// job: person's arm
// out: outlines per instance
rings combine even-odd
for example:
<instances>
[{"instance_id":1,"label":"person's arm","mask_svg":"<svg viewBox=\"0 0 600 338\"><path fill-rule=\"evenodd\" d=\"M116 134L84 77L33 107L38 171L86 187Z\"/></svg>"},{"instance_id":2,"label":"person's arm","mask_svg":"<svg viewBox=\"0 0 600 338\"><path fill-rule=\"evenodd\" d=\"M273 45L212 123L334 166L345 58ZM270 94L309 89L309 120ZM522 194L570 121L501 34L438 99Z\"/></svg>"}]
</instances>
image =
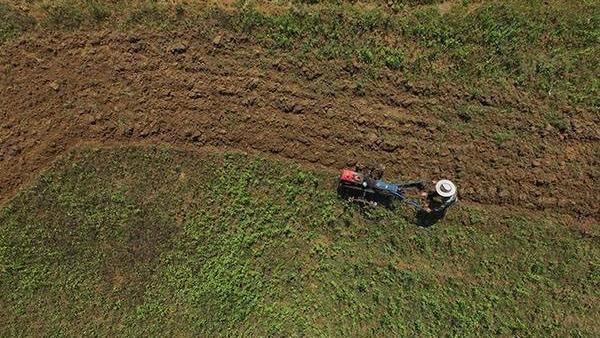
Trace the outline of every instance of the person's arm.
<instances>
[{"instance_id":1,"label":"person's arm","mask_svg":"<svg viewBox=\"0 0 600 338\"><path fill-rule=\"evenodd\" d=\"M407 204L410 205L416 209L417 211L422 209L422 207L418 201L416 200L403 198L402 201Z\"/></svg>"},{"instance_id":2,"label":"person's arm","mask_svg":"<svg viewBox=\"0 0 600 338\"><path fill-rule=\"evenodd\" d=\"M432 211L434 212L438 212L442 211L446 209L457 201L457 195L453 195L453 196L444 201L444 203L437 208Z\"/></svg>"}]
</instances>

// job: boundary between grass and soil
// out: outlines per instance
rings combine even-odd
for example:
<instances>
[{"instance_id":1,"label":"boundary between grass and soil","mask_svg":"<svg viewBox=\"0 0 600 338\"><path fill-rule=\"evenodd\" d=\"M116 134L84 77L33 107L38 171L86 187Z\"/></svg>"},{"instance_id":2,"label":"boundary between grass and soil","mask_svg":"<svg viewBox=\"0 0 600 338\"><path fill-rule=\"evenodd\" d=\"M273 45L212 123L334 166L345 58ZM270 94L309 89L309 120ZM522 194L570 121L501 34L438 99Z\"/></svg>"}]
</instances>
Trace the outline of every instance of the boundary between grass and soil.
<instances>
[{"instance_id":1,"label":"boundary between grass and soil","mask_svg":"<svg viewBox=\"0 0 600 338\"><path fill-rule=\"evenodd\" d=\"M264 152L253 149L243 149L227 146L215 146L207 145L195 146L187 144L180 144L154 140L119 142L100 142L92 140L86 140L72 143L61 151L43 167L29 175L24 182L0 195L0 209L4 206L20 192L32 187L44 173L50 170L70 153L78 149L116 149L129 147L147 149L165 149L185 151L200 156L212 153L234 153L252 156L274 161L298 165L306 170L326 172L332 175L328 189L335 189L335 184L339 168L333 168L317 163L302 161L271 153ZM594 217L576 217L570 214L544 210L533 210L514 206L509 207L492 204L478 203L470 201L461 198L460 204L474 209L493 209L497 215L525 215L539 219L546 218L552 218L556 222L563 225L586 233L590 233L597 221Z\"/></svg>"}]
</instances>

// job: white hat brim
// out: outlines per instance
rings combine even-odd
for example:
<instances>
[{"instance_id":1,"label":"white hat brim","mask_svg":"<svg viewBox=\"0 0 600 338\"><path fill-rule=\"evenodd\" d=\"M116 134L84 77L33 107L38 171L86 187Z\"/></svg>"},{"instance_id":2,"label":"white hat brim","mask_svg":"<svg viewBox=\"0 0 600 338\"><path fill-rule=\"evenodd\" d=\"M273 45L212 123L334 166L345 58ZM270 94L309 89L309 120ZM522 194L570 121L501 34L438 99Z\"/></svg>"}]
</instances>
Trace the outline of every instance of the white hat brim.
<instances>
[{"instance_id":1,"label":"white hat brim","mask_svg":"<svg viewBox=\"0 0 600 338\"><path fill-rule=\"evenodd\" d=\"M456 194L457 189L453 182L444 179L437 182L435 187L436 191L440 196L445 197L450 197ZM450 191L446 192L441 189L442 184L446 184L450 186Z\"/></svg>"}]
</instances>

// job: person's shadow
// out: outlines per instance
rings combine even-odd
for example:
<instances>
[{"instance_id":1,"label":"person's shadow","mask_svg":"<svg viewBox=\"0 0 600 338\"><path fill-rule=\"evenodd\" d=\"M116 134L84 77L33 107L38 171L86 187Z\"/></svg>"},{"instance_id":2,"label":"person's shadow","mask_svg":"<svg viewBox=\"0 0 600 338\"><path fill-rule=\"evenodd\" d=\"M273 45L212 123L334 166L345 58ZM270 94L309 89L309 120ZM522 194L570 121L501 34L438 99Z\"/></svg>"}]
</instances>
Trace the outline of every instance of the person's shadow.
<instances>
[{"instance_id":1,"label":"person's shadow","mask_svg":"<svg viewBox=\"0 0 600 338\"><path fill-rule=\"evenodd\" d=\"M419 210L416 214L416 223L418 226L425 227L429 227L434 225L435 224L445 216L446 210L441 211L437 212L427 212L423 210Z\"/></svg>"},{"instance_id":2,"label":"person's shadow","mask_svg":"<svg viewBox=\"0 0 600 338\"><path fill-rule=\"evenodd\" d=\"M435 224L445 216L447 208L442 210L427 212L423 210L417 211L416 218L416 222L418 226L425 227L429 227ZM435 198L437 194L431 192L427 195L427 199L429 207L435 210L439 208L443 204Z\"/></svg>"}]
</instances>

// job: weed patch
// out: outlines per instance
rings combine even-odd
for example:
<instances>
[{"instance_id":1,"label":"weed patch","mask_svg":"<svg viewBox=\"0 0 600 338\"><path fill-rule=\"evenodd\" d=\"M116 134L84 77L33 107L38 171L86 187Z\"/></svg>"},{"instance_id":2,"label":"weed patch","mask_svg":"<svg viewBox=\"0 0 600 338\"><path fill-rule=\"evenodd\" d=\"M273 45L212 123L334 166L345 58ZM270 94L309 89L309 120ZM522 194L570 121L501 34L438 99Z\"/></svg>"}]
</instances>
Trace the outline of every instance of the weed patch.
<instances>
[{"instance_id":1,"label":"weed patch","mask_svg":"<svg viewBox=\"0 0 600 338\"><path fill-rule=\"evenodd\" d=\"M493 138L497 145L501 145L515 138L516 136L517 135L513 132L509 131L501 131L503 132L498 132L493 135Z\"/></svg>"},{"instance_id":2,"label":"weed patch","mask_svg":"<svg viewBox=\"0 0 600 338\"><path fill-rule=\"evenodd\" d=\"M42 8L45 14L42 24L49 27L55 27L65 29L75 29L81 26L85 19L85 13L74 2L66 1L58 1L60 2L45 4Z\"/></svg>"},{"instance_id":3,"label":"weed patch","mask_svg":"<svg viewBox=\"0 0 600 338\"><path fill-rule=\"evenodd\" d=\"M571 129L570 128L570 123L568 119L563 116L562 116L557 113L549 113L546 115L546 119L550 125L554 127L558 130L562 132L566 132Z\"/></svg>"},{"instance_id":4,"label":"weed patch","mask_svg":"<svg viewBox=\"0 0 600 338\"><path fill-rule=\"evenodd\" d=\"M4 42L17 36L26 30L30 29L34 26L36 22L34 18L23 14L5 4L0 3L0 43Z\"/></svg>"}]
</instances>

